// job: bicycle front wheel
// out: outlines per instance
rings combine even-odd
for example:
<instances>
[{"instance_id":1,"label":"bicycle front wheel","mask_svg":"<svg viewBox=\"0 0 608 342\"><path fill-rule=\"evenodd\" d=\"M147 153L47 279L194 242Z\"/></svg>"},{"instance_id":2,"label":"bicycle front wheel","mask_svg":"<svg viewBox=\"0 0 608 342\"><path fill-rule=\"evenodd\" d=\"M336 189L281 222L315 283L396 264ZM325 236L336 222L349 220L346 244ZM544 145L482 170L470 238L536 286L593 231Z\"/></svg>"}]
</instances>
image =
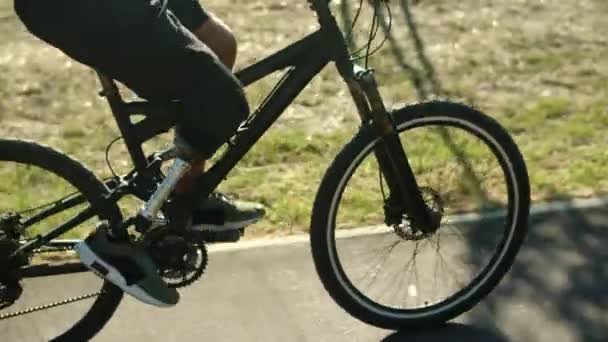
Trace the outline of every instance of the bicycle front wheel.
<instances>
[{"instance_id":1,"label":"bicycle front wheel","mask_svg":"<svg viewBox=\"0 0 608 342\"><path fill-rule=\"evenodd\" d=\"M87 208L92 208L90 217L76 228L59 237L69 246L67 239L77 240L87 236L101 219L116 222L122 218L117 204L102 205L103 199L108 193L108 189L83 165L60 152L31 142L0 139L0 229L14 231L15 226L28 222L39 221L27 226L19 239L0 233L0 264L5 266L8 257L6 248L47 233L52 229L73 218ZM38 277L21 279L22 293L12 305L0 307L0 334L8 340L31 341L51 340L66 341L85 341L91 339L113 315L123 296L123 292L117 287L97 277L91 272L60 274L45 277L39 272ZM78 254L70 250L52 245L45 245L33 254L27 267L37 267L42 270L65 265L79 266ZM4 301L8 291L5 282L7 270L0 268L0 304ZM39 215L52 209L54 204L74 202L74 207L48 215Z\"/></svg>"},{"instance_id":2,"label":"bicycle front wheel","mask_svg":"<svg viewBox=\"0 0 608 342\"><path fill-rule=\"evenodd\" d=\"M317 271L326 289L337 303L356 318L379 327L393 329L429 326L447 321L469 310L493 289L510 268L526 234L530 198L528 177L524 161L513 140L496 121L467 106L446 102L428 102L405 107L393 112L393 118L409 161L427 206L442 217L438 231L425 234L411 227L405 214L401 223L390 226L384 225L388 190L373 152L381 139L371 127L364 127L340 153L327 171L316 197L311 224L312 253Z\"/></svg>"}]
</instances>

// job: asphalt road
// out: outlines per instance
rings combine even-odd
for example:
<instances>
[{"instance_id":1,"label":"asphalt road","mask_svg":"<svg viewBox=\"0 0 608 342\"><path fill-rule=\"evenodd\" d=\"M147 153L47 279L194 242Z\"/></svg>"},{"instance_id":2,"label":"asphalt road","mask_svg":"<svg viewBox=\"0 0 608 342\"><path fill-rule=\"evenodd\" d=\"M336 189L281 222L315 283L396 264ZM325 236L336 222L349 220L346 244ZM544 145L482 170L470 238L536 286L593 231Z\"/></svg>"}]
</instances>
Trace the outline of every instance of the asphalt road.
<instances>
[{"instance_id":1,"label":"asphalt road","mask_svg":"<svg viewBox=\"0 0 608 342\"><path fill-rule=\"evenodd\" d=\"M211 253L209 269L201 280L182 291L182 302L174 309L160 309L144 305L127 297L117 313L94 341L283 341L349 341L377 341L392 342L415 341L605 341L608 337L608 298L605 294L608 281L608 208L564 211L533 216L529 236L510 274L488 298L472 310L445 326L431 330L394 332L374 328L352 318L339 308L325 292L315 273L307 242ZM70 320L69 313L59 314L31 314L33 321L13 322L9 320L0 322L0 341L33 341L44 337L59 320ZM70 284L59 280L52 282L46 280L28 284L28 291L36 292L52 288L69 290ZM83 275L75 286L97 280Z\"/></svg>"}]
</instances>

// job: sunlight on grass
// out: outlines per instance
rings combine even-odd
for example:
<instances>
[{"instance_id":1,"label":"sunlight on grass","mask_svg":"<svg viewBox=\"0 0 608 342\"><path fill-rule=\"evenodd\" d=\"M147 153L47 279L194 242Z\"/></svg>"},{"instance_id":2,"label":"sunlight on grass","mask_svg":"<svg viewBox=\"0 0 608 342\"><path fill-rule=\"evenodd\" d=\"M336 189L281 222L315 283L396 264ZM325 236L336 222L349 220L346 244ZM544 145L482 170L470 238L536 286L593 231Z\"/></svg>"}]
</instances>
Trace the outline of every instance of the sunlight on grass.
<instances>
[{"instance_id":1,"label":"sunlight on grass","mask_svg":"<svg viewBox=\"0 0 608 342\"><path fill-rule=\"evenodd\" d=\"M529 1L510 2L438 0L420 3L412 8L427 57L434 68L443 95L472 104L499 121L513 134L528 163L533 199L540 200L568 196L589 196L608 191L608 178L604 176L608 161L606 132L608 128L608 46L604 33L608 28L601 2L587 0L555 2L551 4ZM108 143L119 134L105 101L96 95L99 85L92 70L73 61L28 34L13 13L11 0L0 0L0 136L35 140L65 151L91 168L100 178L110 175L102 153ZM220 189L241 198L263 202L269 207L268 217L250 231L255 235L274 233L283 234L307 230L312 202L323 173L340 149L353 135L359 124L354 106L332 65L319 74L265 137L251 151ZM315 30L316 21L303 0L284 6L273 0L239 2L243 15L235 14L232 3L210 0L204 5L223 18L236 32L240 47L237 68L241 68ZM415 140L409 139L403 141L422 180L432 183L442 179L456 185L446 191L455 203L463 195L473 204L481 197L475 184L482 178L486 189L501 183L496 168L483 164L485 151L462 140L455 144L466 150L478 173L477 178L460 178L463 172L458 163L448 162L453 155L436 133L429 131ZM382 94L390 106L417 100L417 93L407 66L425 75L398 2L393 2L395 47L388 44L369 60L376 73ZM67 185L39 182L36 175L28 173L3 178L0 189L5 205L36 204L39 196L19 193L18 188L35 185L44 194L60 194L69 189ZM356 187L362 189L347 199L352 210L346 220L376 221L378 206L368 194L377 191L377 174L369 167ZM247 89L247 95L254 108L278 80L278 74ZM125 146L118 142L109 155L113 165L121 173L131 168ZM368 10L361 16L357 43L362 42L371 23ZM153 151L170 140L169 134L146 144L146 151ZM402 60L394 56L394 47L402 54Z\"/></svg>"},{"instance_id":2,"label":"sunlight on grass","mask_svg":"<svg viewBox=\"0 0 608 342\"><path fill-rule=\"evenodd\" d=\"M16 212L18 213L49 204L74 193L76 189L50 172L38 168L14 163L0 162L0 177L4 180L0 184L0 213ZM48 232L76 215L87 207L88 203L83 203L44 220L28 228L26 236L31 237ZM78 228L65 234L59 238L80 238L89 233L94 227L93 218ZM25 218L31 217L40 211L22 213Z\"/></svg>"}]
</instances>

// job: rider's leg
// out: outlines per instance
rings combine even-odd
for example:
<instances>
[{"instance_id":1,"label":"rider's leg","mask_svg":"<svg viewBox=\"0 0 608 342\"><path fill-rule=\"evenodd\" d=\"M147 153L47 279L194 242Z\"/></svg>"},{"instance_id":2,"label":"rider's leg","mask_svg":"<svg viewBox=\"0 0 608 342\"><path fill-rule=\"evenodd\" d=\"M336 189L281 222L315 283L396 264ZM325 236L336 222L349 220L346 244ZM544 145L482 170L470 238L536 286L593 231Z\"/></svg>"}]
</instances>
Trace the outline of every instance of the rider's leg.
<instances>
[{"instance_id":1,"label":"rider's leg","mask_svg":"<svg viewBox=\"0 0 608 342\"><path fill-rule=\"evenodd\" d=\"M186 28L195 34L195 36L209 47L226 68L232 70L236 59L237 51L237 44L236 37L228 26L220 19L212 13L205 11L197 0L169 0L169 8ZM193 215L192 228L199 230L214 230L218 231L239 229L256 222L264 216L265 212L264 208L261 204L249 202L231 200L217 192L199 204L198 209ZM186 193L192 191L194 183L204 170L205 160L192 163L192 169L183 176L177 186L176 191L180 193Z\"/></svg>"},{"instance_id":2,"label":"rider's leg","mask_svg":"<svg viewBox=\"0 0 608 342\"><path fill-rule=\"evenodd\" d=\"M237 49L237 42L235 36L227 25L222 20L212 13L203 9L198 0L168 0L168 8L174 13L183 25L210 48L226 67L232 70L236 59Z\"/></svg>"},{"instance_id":3,"label":"rider's leg","mask_svg":"<svg viewBox=\"0 0 608 342\"><path fill-rule=\"evenodd\" d=\"M176 130L183 139L190 144L202 159L207 159L235 132L237 127L249 112L247 102L239 82L217 58L211 50L182 25L171 12L161 13L159 2L112 0L99 1L89 0L68 0L56 1L34 0L16 0L15 7L21 19L32 33L80 62L96 68L127 85L141 96L152 100L163 101L178 99L182 101L185 109ZM78 246L82 262L101 276L117 285L126 292L145 302L167 306L176 304L178 297L177 291L169 288L159 275L145 249L126 241L117 241L100 230Z\"/></svg>"},{"instance_id":4,"label":"rider's leg","mask_svg":"<svg viewBox=\"0 0 608 342\"><path fill-rule=\"evenodd\" d=\"M236 61L237 51L237 41L235 36L229 27L220 19L212 13L209 13L209 19L192 32L215 53L225 66L232 70Z\"/></svg>"},{"instance_id":5,"label":"rider's leg","mask_svg":"<svg viewBox=\"0 0 608 342\"><path fill-rule=\"evenodd\" d=\"M211 13L196 8L192 9L178 6L178 2L183 2L184 0L172 0L171 5L176 8L171 8L181 21L186 23L186 27L190 29L197 37L211 49L222 63L232 71L236 58L237 52L237 44L236 37L228 26L220 19ZM195 181L205 169L205 160L193 162L193 167L179 182L176 190L181 193L190 191ZM186 16L186 20L181 19ZM198 5L197 1L194 6ZM195 13L199 13L198 17ZM194 14L195 18L191 18ZM186 0L187 2L193 0Z\"/></svg>"},{"instance_id":6,"label":"rider's leg","mask_svg":"<svg viewBox=\"0 0 608 342\"><path fill-rule=\"evenodd\" d=\"M186 28L192 32L196 37L208 46L217 57L228 69L232 70L236 59L237 49L237 42L235 36L227 25L216 16L209 12L203 9L198 0L168 0L168 7ZM205 169L205 160L199 161L192 161L192 169L184 175L177 186L176 191L180 193L185 193L191 190L195 181Z\"/></svg>"}]
</instances>

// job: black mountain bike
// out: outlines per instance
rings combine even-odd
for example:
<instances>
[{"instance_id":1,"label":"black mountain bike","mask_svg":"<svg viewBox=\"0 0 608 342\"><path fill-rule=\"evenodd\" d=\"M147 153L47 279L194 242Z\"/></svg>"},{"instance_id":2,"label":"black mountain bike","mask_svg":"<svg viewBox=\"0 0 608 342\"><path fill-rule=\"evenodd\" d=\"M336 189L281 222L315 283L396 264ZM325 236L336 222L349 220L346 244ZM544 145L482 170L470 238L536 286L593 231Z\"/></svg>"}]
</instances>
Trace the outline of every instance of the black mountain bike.
<instances>
[{"instance_id":1,"label":"black mountain bike","mask_svg":"<svg viewBox=\"0 0 608 342\"><path fill-rule=\"evenodd\" d=\"M282 79L219 153L219 158L197 182L197 197L209 196L308 83L330 62L334 62L353 99L361 119L360 129L337 155L324 176L315 199L310 228L311 251L319 277L332 298L351 315L372 325L393 329L428 326L449 320L472 308L494 288L510 268L526 234L530 197L525 162L509 134L493 119L466 105L443 101L433 101L386 109L371 69L357 66L326 0L310 0L311 7L316 13L321 29L236 74L246 86L276 71L286 70ZM148 247L158 265L159 271L172 287L188 286L202 275L208 259L205 243L237 241L239 236L187 232L184 221L198 198L180 198L171 194L171 185L178 179L184 163L171 148L146 156L141 144L171 128L181 112L180 102L154 103L139 100L124 102L114 81L99 73L103 89L135 168L127 174L100 181L88 168L59 151L28 141L0 139L0 335L21 336L27 332L46 339L54 337L71 341L90 339L109 321L124 295L117 287L94 276L79 263L72 248L88 230L110 228L116 237L136 240ZM131 214L118 201L127 197L143 201L143 209ZM52 302L40 303L41 294L48 291L56 296ZM80 284L95 288L90 292L75 292ZM173 160L168 172L162 163ZM34 299L25 299L27 292L36 294ZM69 307L63 314L49 312ZM380 1L375 4L376 9L386 4Z\"/></svg>"}]
</instances>

